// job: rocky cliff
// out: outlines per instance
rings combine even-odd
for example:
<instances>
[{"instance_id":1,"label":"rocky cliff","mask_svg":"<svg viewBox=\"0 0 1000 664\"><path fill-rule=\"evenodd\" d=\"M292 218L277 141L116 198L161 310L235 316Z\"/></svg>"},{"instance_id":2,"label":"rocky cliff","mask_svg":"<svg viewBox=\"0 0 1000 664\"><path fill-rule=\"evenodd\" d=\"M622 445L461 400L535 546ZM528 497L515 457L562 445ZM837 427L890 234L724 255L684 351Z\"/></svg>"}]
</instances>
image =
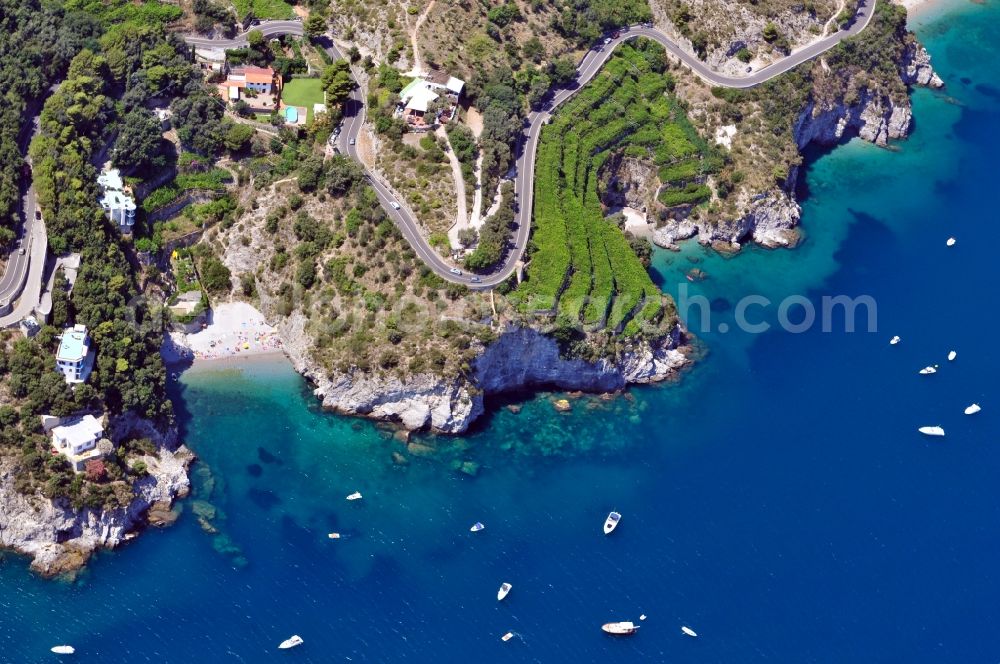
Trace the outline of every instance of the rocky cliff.
<instances>
[{"instance_id":1,"label":"rocky cliff","mask_svg":"<svg viewBox=\"0 0 1000 664\"><path fill-rule=\"evenodd\" d=\"M326 408L337 412L396 422L408 430L426 429L449 434L461 433L484 412L484 396L538 388L553 388L594 392L614 391L631 384L642 384L662 381L675 376L689 362L681 329L676 327L673 334L656 342L638 342L620 353L614 360L603 359L593 362L562 356L558 345L552 338L530 328L511 325L506 328L495 341L484 347L474 363L470 375L447 378L429 373L405 378L381 376L368 372L330 375L309 362L293 345L289 350L295 367L316 386L314 392Z\"/></svg>"},{"instance_id":2,"label":"rocky cliff","mask_svg":"<svg viewBox=\"0 0 1000 664\"><path fill-rule=\"evenodd\" d=\"M912 114L909 96L896 94L889 89L865 85L863 78L851 77L845 89L834 95L810 95L808 103L799 113L793 127L793 138L800 151L810 144L835 145L853 135L880 146L886 146L889 141L906 137L912 126ZM696 237L703 244L721 244L737 251L744 242L751 241L768 248L794 246L799 240L798 225L802 211L788 192L794 191L799 171L798 166L791 168L783 189L777 188L751 196L742 191L738 200L739 217L708 222L689 218L667 220L654 233L653 242L662 247L675 250L679 241ZM899 82L907 86L917 85L938 88L944 83L932 69L928 52L909 36L903 49L903 56L898 65Z\"/></svg>"},{"instance_id":3,"label":"rocky cliff","mask_svg":"<svg viewBox=\"0 0 1000 664\"><path fill-rule=\"evenodd\" d=\"M174 520L170 508L174 499L186 496L189 490L188 468L195 456L185 447L177 444L175 431L161 436L148 422L130 417L122 417L111 423L110 434L116 442L126 435L150 438L156 446L156 454L137 457L148 467L148 474L132 485L133 498L126 508L73 510L65 500L50 500L39 494L24 495L15 490L15 464L8 460L0 460L0 503L5 507L0 512L0 545L30 557L32 569L46 576L52 576L80 569L97 549L117 547L147 523L164 524Z\"/></svg>"}]
</instances>

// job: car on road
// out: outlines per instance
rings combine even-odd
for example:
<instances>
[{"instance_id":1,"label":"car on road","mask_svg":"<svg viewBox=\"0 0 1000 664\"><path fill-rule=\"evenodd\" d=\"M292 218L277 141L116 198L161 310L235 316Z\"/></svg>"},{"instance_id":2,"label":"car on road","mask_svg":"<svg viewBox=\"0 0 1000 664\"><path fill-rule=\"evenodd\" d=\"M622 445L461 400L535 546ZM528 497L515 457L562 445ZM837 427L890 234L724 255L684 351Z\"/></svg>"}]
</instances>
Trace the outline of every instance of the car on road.
<instances>
[{"instance_id":1,"label":"car on road","mask_svg":"<svg viewBox=\"0 0 1000 664\"><path fill-rule=\"evenodd\" d=\"M606 45L610 44L612 40L610 39L612 38L608 37L603 40L603 44Z\"/></svg>"},{"instance_id":2,"label":"car on road","mask_svg":"<svg viewBox=\"0 0 1000 664\"><path fill-rule=\"evenodd\" d=\"M356 145L356 139L353 137L352 136L349 140L349 145L353 146Z\"/></svg>"},{"instance_id":3,"label":"car on road","mask_svg":"<svg viewBox=\"0 0 1000 664\"><path fill-rule=\"evenodd\" d=\"M37 220L41 220L42 218L42 216L41 211L36 209L35 214L35 219Z\"/></svg>"},{"instance_id":4,"label":"car on road","mask_svg":"<svg viewBox=\"0 0 1000 664\"><path fill-rule=\"evenodd\" d=\"M748 73L752 71L752 66L748 66L746 69L747 74Z\"/></svg>"},{"instance_id":5,"label":"car on road","mask_svg":"<svg viewBox=\"0 0 1000 664\"><path fill-rule=\"evenodd\" d=\"M24 254L25 256L25 249L22 247L18 249L18 254L23 256Z\"/></svg>"},{"instance_id":6,"label":"car on road","mask_svg":"<svg viewBox=\"0 0 1000 664\"><path fill-rule=\"evenodd\" d=\"M390 204L394 210L400 210L400 206L397 202L393 201L389 203Z\"/></svg>"},{"instance_id":7,"label":"car on road","mask_svg":"<svg viewBox=\"0 0 1000 664\"><path fill-rule=\"evenodd\" d=\"M475 276L471 278L470 282L473 283L480 283L481 281L480 277L476 276Z\"/></svg>"},{"instance_id":8,"label":"car on road","mask_svg":"<svg viewBox=\"0 0 1000 664\"><path fill-rule=\"evenodd\" d=\"M460 276L462 275L462 271L457 268L452 268L449 270L452 274Z\"/></svg>"}]
</instances>

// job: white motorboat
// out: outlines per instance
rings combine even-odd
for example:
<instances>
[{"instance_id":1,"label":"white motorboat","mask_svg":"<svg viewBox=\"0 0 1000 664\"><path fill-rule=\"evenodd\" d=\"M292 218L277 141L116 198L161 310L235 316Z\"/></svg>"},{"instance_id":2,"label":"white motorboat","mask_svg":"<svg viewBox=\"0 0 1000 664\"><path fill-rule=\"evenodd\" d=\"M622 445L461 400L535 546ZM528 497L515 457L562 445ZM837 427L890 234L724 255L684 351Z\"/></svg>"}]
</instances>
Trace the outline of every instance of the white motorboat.
<instances>
[{"instance_id":1,"label":"white motorboat","mask_svg":"<svg viewBox=\"0 0 1000 664\"><path fill-rule=\"evenodd\" d=\"M477 532L481 531L486 528L484 524L480 522L477 522L471 526L470 531L473 532Z\"/></svg>"},{"instance_id":2,"label":"white motorboat","mask_svg":"<svg viewBox=\"0 0 1000 664\"><path fill-rule=\"evenodd\" d=\"M919 373L923 375L932 374L936 373L937 369L936 365L932 366L928 366L920 370Z\"/></svg>"},{"instance_id":3,"label":"white motorboat","mask_svg":"<svg viewBox=\"0 0 1000 664\"><path fill-rule=\"evenodd\" d=\"M362 495L361 493L356 491L346 497L346 500L352 501L362 499Z\"/></svg>"},{"instance_id":4,"label":"white motorboat","mask_svg":"<svg viewBox=\"0 0 1000 664\"><path fill-rule=\"evenodd\" d=\"M696 632L692 629L686 626L682 626L681 629L682 633L690 637L694 638L698 636Z\"/></svg>"},{"instance_id":5,"label":"white motorboat","mask_svg":"<svg viewBox=\"0 0 1000 664\"><path fill-rule=\"evenodd\" d=\"M644 614L642 614L639 616L639 620L641 621L645 621L647 618L648 617Z\"/></svg>"},{"instance_id":6,"label":"white motorboat","mask_svg":"<svg viewBox=\"0 0 1000 664\"><path fill-rule=\"evenodd\" d=\"M948 247L954 246L956 243L956 239L953 237L951 237L947 239L946 244Z\"/></svg>"},{"instance_id":7,"label":"white motorboat","mask_svg":"<svg viewBox=\"0 0 1000 664\"><path fill-rule=\"evenodd\" d=\"M604 534L607 535L614 531L621 519L621 514L615 511L609 512L609 514L603 526Z\"/></svg>"},{"instance_id":8,"label":"white motorboat","mask_svg":"<svg viewBox=\"0 0 1000 664\"><path fill-rule=\"evenodd\" d=\"M957 352L953 350L948 353L948 357L947 355L949 361L953 361L955 360L957 356Z\"/></svg>"},{"instance_id":9,"label":"white motorboat","mask_svg":"<svg viewBox=\"0 0 1000 664\"><path fill-rule=\"evenodd\" d=\"M891 345L895 345L899 343L901 338L897 335L892 337L889 342Z\"/></svg>"},{"instance_id":10,"label":"white motorboat","mask_svg":"<svg viewBox=\"0 0 1000 664\"><path fill-rule=\"evenodd\" d=\"M509 583L503 582L497 593L497 600L502 601L509 593L513 586Z\"/></svg>"},{"instance_id":11,"label":"white motorboat","mask_svg":"<svg viewBox=\"0 0 1000 664\"><path fill-rule=\"evenodd\" d=\"M918 428L918 431L923 434L930 436L944 436L945 432L942 427L938 426L926 426Z\"/></svg>"},{"instance_id":12,"label":"white motorboat","mask_svg":"<svg viewBox=\"0 0 1000 664\"><path fill-rule=\"evenodd\" d=\"M339 539L341 538L341 534L336 532L332 532L328 534L328 538L331 539Z\"/></svg>"},{"instance_id":13,"label":"white motorboat","mask_svg":"<svg viewBox=\"0 0 1000 664\"><path fill-rule=\"evenodd\" d=\"M58 645L51 648L51 652L62 655L75 653L75 647L68 645Z\"/></svg>"},{"instance_id":14,"label":"white motorboat","mask_svg":"<svg viewBox=\"0 0 1000 664\"><path fill-rule=\"evenodd\" d=\"M299 646L303 643L303 639L299 635L294 635L289 638L285 640L279 645L279 649L288 649Z\"/></svg>"},{"instance_id":15,"label":"white motorboat","mask_svg":"<svg viewBox=\"0 0 1000 664\"><path fill-rule=\"evenodd\" d=\"M977 404L973 403L964 410L965 415L972 415L977 413L981 411L981 407Z\"/></svg>"},{"instance_id":16,"label":"white motorboat","mask_svg":"<svg viewBox=\"0 0 1000 664\"><path fill-rule=\"evenodd\" d=\"M625 621L621 622L613 622L602 625L602 630L608 634L617 635L632 635L636 633L640 626L630 621Z\"/></svg>"},{"instance_id":17,"label":"white motorboat","mask_svg":"<svg viewBox=\"0 0 1000 664\"><path fill-rule=\"evenodd\" d=\"M512 639L514 635L512 632L506 632L501 638L502 641L506 642Z\"/></svg>"}]
</instances>

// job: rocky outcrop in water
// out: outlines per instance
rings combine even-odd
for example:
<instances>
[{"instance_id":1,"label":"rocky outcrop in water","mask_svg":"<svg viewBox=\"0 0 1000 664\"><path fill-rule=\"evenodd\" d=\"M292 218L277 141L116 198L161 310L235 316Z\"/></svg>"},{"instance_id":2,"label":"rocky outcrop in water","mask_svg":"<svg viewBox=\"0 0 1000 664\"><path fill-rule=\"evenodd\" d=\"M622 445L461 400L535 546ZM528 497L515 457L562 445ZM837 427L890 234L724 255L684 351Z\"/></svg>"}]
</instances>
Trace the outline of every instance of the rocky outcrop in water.
<instances>
[{"instance_id":1,"label":"rocky outcrop in water","mask_svg":"<svg viewBox=\"0 0 1000 664\"><path fill-rule=\"evenodd\" d=\"M659 246L673 250L679 250L677 242L696 237L701 244L721 243L736 251L748 240L769 248L794 246L800 240L797 226L802 212L797 203L783 191L775 190L766 194L759 195L745 204L745 214L739 218L710 224L689 218L679 220L669 219L653 233L652 241Z\"/></svg>"},{"instance_id":2,"label":"rocky outcrop in water","mask_svg":"<svg viewBox=\"0 0 1000 664\"><path fill-rule=\"evenodd\" d=\"M187 496L189 489L188 468L195 456L185 447L177 445L176 430L162 435L148 422L132 416L123 416L111 422L109 431L116 442L125 436L150 438L156 446L156 454L147 454L137 458L146 464L149 474L133 482L131 500L126 507L111 509L73 509L64 499L50 500L39 494L23 495L14 488L16 463L8 458L0 461L0 545L30 557L32 569L48 577L80 569L95 551L101 548L115 548L149 522L169 522L170 508L175 498Z\"/></svg>"},{"instance_id":3,"label":"rocky outcrop in water","mask_svg":"<svg viewBox=\"0 0 1000 664\"><path fill-rule=\"evenodd\" d=\"M408 430L426 429L449 434L461 433L484 412L484 396L544 387L593 392L605 392L620 389L627 385L662 381L675 376L689 361L685 352L681 330L676 327L673 334L657 342L638 342L613 360L601 359L595 362L563 357L557 344L552 338L530 328L511 326L483 350L475 361L471 376L448 378L427 374L404 378L381 377L365 371L329 376L293 353L293 362L298 370L316 385L314 393L325 407L337 412L397 422Z\"/></svg>"}]
</instances>

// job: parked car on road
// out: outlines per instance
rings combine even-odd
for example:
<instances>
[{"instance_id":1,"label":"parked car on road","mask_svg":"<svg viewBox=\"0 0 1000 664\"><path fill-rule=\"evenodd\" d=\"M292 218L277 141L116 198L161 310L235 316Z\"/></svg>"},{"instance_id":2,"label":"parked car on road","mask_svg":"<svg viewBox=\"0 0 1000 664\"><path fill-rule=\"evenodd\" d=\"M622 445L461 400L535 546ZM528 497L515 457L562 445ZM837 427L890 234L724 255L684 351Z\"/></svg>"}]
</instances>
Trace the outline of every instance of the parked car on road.
<instances>
[{"instance_id":1,"label":"parked car on road","mask_svg":"<svg viewBox=\"0 0 1000 664\"><path fill-rule=\"evenodd\" d=\"M450 271L453 274L460 276L462 275L462 271L457 268L451 268Z\"/></svg>"}]
</instances>

